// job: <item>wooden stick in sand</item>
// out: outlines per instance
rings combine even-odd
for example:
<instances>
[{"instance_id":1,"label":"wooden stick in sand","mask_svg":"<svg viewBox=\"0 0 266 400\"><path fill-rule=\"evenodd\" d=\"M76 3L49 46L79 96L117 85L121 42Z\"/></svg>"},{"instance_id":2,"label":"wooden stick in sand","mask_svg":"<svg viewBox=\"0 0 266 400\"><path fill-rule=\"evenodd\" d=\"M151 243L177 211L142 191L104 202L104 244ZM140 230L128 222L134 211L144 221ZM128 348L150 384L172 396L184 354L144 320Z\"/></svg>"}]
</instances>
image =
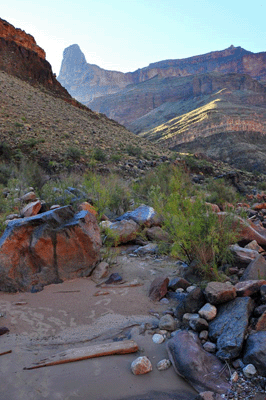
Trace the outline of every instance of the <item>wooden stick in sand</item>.
<instances>
[{"instance_id":1,"label":"wooden stick in sand","mask_svg":"<svg viewBox=\"0 0 266 400\"><path fill-rule=\"evenodd\" d=\"M8 351L0 352L0 356L5 355L13 352L11 351L13 350L6 350Z\"/></svg>"},{"instance_id":2,"label":"wooden stick in sand","mask_svg":"<svg viewBox=\"0 0 266 400\"><path fill-rule=\"evenodd\" d=\"M24 370L28 370L35 369L43 367L56 365L78 361L84 360L86 359L104 356L122 354L127 354L139 351L138 350L138 346L136 342L132 340L126 340L124 341L116 342L100 344L93 345L80 348L69 349L65 351L56 354L48 358L44 359L37 363L35 363L29 367L24 367Z\"/></svg>"}]
</instances>

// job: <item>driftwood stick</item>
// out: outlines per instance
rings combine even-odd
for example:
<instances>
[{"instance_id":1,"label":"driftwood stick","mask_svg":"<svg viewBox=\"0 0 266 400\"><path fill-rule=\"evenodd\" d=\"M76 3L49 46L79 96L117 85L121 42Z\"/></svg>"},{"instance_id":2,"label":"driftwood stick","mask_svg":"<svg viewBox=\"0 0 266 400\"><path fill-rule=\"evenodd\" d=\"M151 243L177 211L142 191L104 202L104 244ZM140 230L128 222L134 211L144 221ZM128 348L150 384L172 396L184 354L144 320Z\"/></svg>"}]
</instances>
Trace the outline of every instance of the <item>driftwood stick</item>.
<instances>
[{"instance_id":1,"label":"driftwood stick","mask_svg":"<svg viewBox=\"0 0 266 400\"><path fill-rule=\"evenodd\" d=\"M88 346L80 348L69 349L65 351L56 354L37 363L35 363L29 367L24 367L24 370L30 370L50 366L79 361L91 358L106 356L110 355L125 354L136 352L138 351L138 346L136 342L132 340L124 340L126 341L108 343L102 344L97 344L92 346Z\"/></svg>"},{"instance_id":2,"label":"driftwood stick","mask_svg":"<svg viewBox=\"0 0 266 400\"><path fill-rule=\"evenodd\" d=\"M8 350L3 352L2 353L1 351L0 356L5 355L13 352L11 351L13 350Z\"/></svg>"}]
</instances>

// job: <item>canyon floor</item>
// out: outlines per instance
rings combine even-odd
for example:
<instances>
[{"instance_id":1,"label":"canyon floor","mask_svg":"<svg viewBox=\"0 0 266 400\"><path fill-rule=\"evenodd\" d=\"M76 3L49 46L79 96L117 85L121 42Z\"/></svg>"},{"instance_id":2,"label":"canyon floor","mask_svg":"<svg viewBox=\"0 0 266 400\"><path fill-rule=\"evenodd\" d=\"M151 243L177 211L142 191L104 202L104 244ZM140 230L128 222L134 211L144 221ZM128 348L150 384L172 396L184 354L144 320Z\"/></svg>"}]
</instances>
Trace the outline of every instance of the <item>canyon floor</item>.
<instances>
[{"instance_id":1,"label":"canyon floor","mask_svg":"<svg viewBox=\"0 0 266 400\"><path fill-rule=\"evenodd\" d=\"M156 364L161 360L168 357L164 344L153 344L151 333L141 331L141 325L157 319L151 312L163 312L169 306L151 301L148 296L150 282L161 273L170 277L178 275L178 270L173 261L169 259L145 257L133 257L129 255L131 249L122 247L109 272L118 272L126 283L105 289L99 287L89 278L76 279L55 285L46 286L43 291L36 293L20 293L12 294L0 292L0 326L9 327L10 333L0 337L0 353L12 349L12 353L1 356L0 370L1 374L0 399L25 400L56 399L72 400L77 399L84 400L153 399L168 400L172 399L192 400L196 393L183 379L177 376L172 367L165 371L157 371ZM64 350L99 343L113 342L124 338L130 338L136 341L140 349L138 353L102 357L32 370L22 369L40 360ZM141 355L145 355L152 361L153 371L148 374L136 376L130 370L131 362ZM127 286L131 282L136 282L136 278L140 286Z\"/></svg>"}]
</instances>

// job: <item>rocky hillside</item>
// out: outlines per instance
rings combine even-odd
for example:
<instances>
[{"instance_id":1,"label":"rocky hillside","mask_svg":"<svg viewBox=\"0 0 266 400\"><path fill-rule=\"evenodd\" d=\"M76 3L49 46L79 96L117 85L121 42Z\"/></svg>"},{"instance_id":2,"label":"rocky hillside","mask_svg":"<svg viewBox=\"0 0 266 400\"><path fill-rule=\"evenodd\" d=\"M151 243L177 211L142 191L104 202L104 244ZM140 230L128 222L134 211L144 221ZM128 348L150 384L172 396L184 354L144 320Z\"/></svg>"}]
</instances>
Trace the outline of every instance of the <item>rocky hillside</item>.
<instances>
[{"instance_id":1,"label":"rocky hillside","mask_svg":"<svg viewBox=\"0 0 266 400\"><path fill-rule=\"evenodd\" d=\"M103 160L110 161L113 154L117 159L141 154L143 158L163 154L154 150L154 146L148 142L141 140L122 126L103 115L93 112L73 99L55 78L50 65L45 59L45 52L36 43L33 37L14 27L4 20L0 20L0 100L1 104L0 123L0 154L2 159L19 161L24 155L39 162L45 166L59 167L63 166L68 167L76 164L86 166L91 160L93 155L97 152L96 162Z\"/></svg>"}]
</instances>

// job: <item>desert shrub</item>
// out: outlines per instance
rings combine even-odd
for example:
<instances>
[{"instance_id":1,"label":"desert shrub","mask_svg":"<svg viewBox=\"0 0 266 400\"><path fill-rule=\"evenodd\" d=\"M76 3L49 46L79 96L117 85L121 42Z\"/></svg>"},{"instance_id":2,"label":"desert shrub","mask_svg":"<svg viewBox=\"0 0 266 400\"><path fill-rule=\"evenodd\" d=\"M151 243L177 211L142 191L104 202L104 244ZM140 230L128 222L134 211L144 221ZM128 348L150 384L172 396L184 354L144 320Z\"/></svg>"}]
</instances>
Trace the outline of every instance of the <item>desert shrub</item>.
<instances>
[{"instance_id":1,"label":"desert shrub","mask_svg":"<svg viewBox=\"0 0 266 400\"><path fill-rule=\"evenodd\" d=\"M171 187L170 183L172 179L176 176L176 167L172 165L166 164L161 164L158 168L154 169L147 174L137 182L133 184L133 188L135 196L135 201L138 203L143 202L153 206L154 194L157 193L166 197L171 194ZM190 188L190 195L193 191L193 188L190 184L189 176L182 172L182 180L184 181L184 185Z\"/></svg>"},{"instance_id":2,"label":"desert shrub","mask_svg":"<svg viewBox=\"0 0 266 400\"><path fill-rule=\"evenodd\" d=\"M128 184L116 175L102 176L91 172L86 174L84 179L83 184L87 191L88 195L91 199L100 216L108 210L116 214L120 214L127 210L129 206L131 197L131 191Z\"/></svg>"},{"instance_id":3,"label":"desert shrub","mask_svg":"<svg viewBox=\"0 0 266 400\"><path fill-rule=\"evenodd\" d=\"M111 161L115 162L119 162L121 159L121 154L115 153L116 154L112 154L111 159Z\"/></svg>"},{"instance_id":4,"label":"desert shrub","mask_svg":"<svg viewBox=\"0 0 266 400\"><path fill-rule=\"evenodd\" d=\"M229 184L225 180L221 178L222 179L212 179L209 183L207 187L207 190L210 194L207 196L206 201L216 204L222 209L223 209L225 204L228 203L235 203L239 201L239 197L236 191L236 189Z\"/></svg>"},{"instance_id":5,"label":"desert shrub","mask_svg":"<svg viewBox=\"0 0 266 400\"><path fill-rule=\"evenodd\" d=\"M191 198L190 193L191 188L184 173L176 168L170 178L168 191L163 192L155 188L151 196L158 212L163 215L164 221L164 228L169 233L171 244L170 251L172 256L180 258L189 262L196 261L196 271L206 277L219 279L218 268L222 264L232 261L232 255L228 247L237 240L237 235L233 218L230 214L222 219L215 213L210 212L205 203L204 199L198 196Z\"/></svg>"},{"instance_id":6,"label":"desert shrub","mask_svg":"<svg viewBox=\"0 0 266 400\"><path fill-rule=\"evenodd\" d=\"M2 142L1 144L0 142L0 154L1 158L2 158L8 161L11 160L12 152L11 148L10 147L6 142Z\"/></svg>"},{"instance_id":7,"label":"desert shrub","mask_svg":"<svg viewBox=\"0 0 266 400\"><path fill-rule=\"evenodd\" d=\"M132 156L136 157L140 157L142 153L142 152L141 148L136 146L130 145L128 145L126 149L127 153Z\"/></svg>"},{"instance_id":8,"label":"desert shrub","mask_svg":"<svg viewBox=\"0 0 266 400\"><path fill-rule=\"evenodd\" d=\"M0 164L0 186L1 184L6 186L8 184L8 180L9 180L12 174L12 167L10 165L6 164Z\"/></svg>"},{"instance_id":9,"label":"desert shrub","mask_svg":"<svg viewBox=\"0 0 266 400\"><path fill-rule=\"evenodd\" d=\"M69 146L67 150L66 151L66 157L69 158L70 158L75 161L79 161L82 155L82 151L78 148L73 146Z\"/></svg>"},{"instance_id":10,"label":"desert shrub","mask_svg":"<svg viewBox=\"0 0 266 400\"><path fill-rule=\"evenodd\" d=\"M95 148L93 152L93 158L97 161L103 162L106 161L107 157L104 151L100 148Z\"/></svg>"}]
</instances>

